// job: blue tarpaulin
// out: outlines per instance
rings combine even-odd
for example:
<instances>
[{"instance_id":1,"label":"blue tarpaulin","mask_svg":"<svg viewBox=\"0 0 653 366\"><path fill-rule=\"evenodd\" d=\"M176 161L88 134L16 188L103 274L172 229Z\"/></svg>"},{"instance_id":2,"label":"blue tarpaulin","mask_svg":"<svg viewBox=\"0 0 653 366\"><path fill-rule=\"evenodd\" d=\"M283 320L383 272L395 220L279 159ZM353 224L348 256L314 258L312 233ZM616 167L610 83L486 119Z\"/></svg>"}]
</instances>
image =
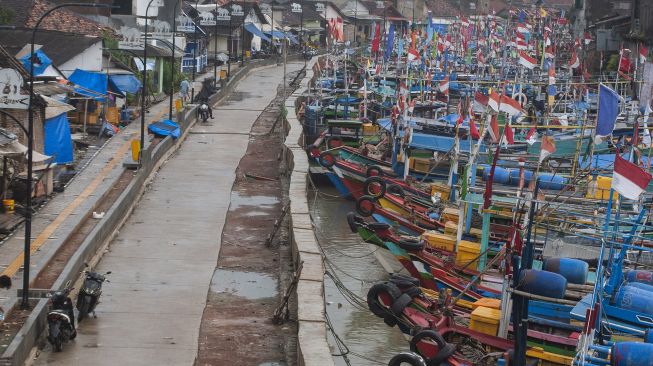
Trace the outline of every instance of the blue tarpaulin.
<instances>
[{"instance_id":1,"label":"blue tarpaulin","mask_svg":"<svg viewBox=\"0 0 653 366\"><path fill-rule=\"evenodd\" d=\"M295 44L299 44L299 43L296 37L290 33L286 33L286 37L288 38L291 43Z\"/></svg>"},{"instance_id":2,"label":"blue tarpaulin","mask_svg":"<svg viewBox=\"0 0 653 366\"><path fill-rule=\"evenodd\" d=\"M265 32L266 35L273 35L274 38L283 39L287 38L286 37L284 33L276 30L275 30L271 32Z\"/></svg>"},{"instance_id":3,"label":"blue tarpaulin","mask_svg":"<svg viewBox=\"0 0 653 366\"><path fill-rule=\"evenodd\" d=\"M258 28L252 23L246 23L244 26L245 29L254 35L259 37L263 40L268 41L266 42L271 42L270 38L269 38Z\"/></svg>"},{"instance_id":4,"label":"blue tarpaulin","mask_svg":"<svg viewBox=\"0 0 653 366\"><path fill-rule=\"evenodd\" d=\"M84 95L99 100L103 100L106 95L110 92L123 96L123 94L113 81L105 74L97 72L93 72L77 69L70 76L68 80L79 87L75 89L78 94Z\"/></svg>"},{"instance_id":5,"label":"blue tarpaulin","mask_svg":"<svg viewBox=\"0 0 653 366\"><path fill-rule=\"evenodd\" d=\"M37 76L42 74L52 63L51 59L40 49L34 52L35 57L38 61L34 63L34 75ZM19 59L27 71L29 72L30 68L30 54L28 54Z\"/></svg>"},{"instance_id":6,"label":"blue tarpaulin","mask_svg":"<svg viewBox=\"0 0 653 366\"><path fill-rule=\"evenodd\" d=\"M441 152L447 152L451 151L454 145L454 137L433 135L429 134L417 133L413 132L409 146L412 148L423 149ZM468 139L458 141L460 144L459 149L462 151L470 151L470 143ZM485 152L487 147L483 144L480 147L480 152Z\"/></svg>"},{"instance_id":7,"label":"blue tarpaulin","mask_svg":"<svg viewBox=\"0 0 653 366\"><path fill-rule=\"evenodd\" d=\"M110 80L124 93L136 94L140 90L142 85L139 79L132 74L118 74L116 75L110 75Z\"/></svg>"},{"instance_id":8,"label":"blue tarpaulin","mask_svg":"<svg viewBox=\"0 0 653 366\"><path fill-rule=\"evenodd\" d=\"M64 164L73 162L73 148L71 135L68 118L66 113L63 113L55 117L45 120L44 133L44 151L46 155L53 156L56 163Z\"/></svg>"},{"instance_id":9,"label":"blue tarpaulin","mask_svg":"<svg viewBox=\"0 0 653 366\"><path fill-rule=\"evenodd\" d=\"M176 139L180 137L181 133L180 128L178 124L170 120L164 119L164 120L150 124L148 128L148 131L156 135L161 136L171 136Z\"/></svg>"}]
</instances>

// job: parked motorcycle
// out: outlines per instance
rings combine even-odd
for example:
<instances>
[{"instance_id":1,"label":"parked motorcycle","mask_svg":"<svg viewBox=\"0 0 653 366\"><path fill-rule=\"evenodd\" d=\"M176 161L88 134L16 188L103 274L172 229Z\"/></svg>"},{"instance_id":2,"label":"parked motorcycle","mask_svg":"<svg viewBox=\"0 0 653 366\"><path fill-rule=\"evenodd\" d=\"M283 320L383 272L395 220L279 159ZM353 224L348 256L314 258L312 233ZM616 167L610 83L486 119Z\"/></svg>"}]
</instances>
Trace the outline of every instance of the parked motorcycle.
<instances>
[{"instance_id":1,"label":"parked motorcycle","mask_svg":"<svg viewBox=\"0 0 653 366\"><path fill-rule=\"evenodd\" d=\"M80 322L87 317L89 313L93 314L94 318L96 318L95 309L99 301L99 298L102 292L102 286L103 282L110 282L104 277L112 272L107 271L104 275L99 273L85 270L84 272L85 278L84 283L77 296L76 307L78 311L78 321Z\"/></svg>"},{"instance_id":2,"label":"parked motorcycle","mask_svg":"<svg viewBox=\"0 0 653 366\"><path fill-rule=\"evenodd\" d=\"M303 52L303 56L306 60L310 60L313 57L317 55L317 51L316 51L312 49L308 49Z\"/></svg>"},{"instance_id":3,"label":"parked motorcycle","mask_svg":"<svg viewBox=\"0 0 653 366\"><path fill-rule=\"evenodd\" d=\"M51 293L50 302L50 310L47 315L48 331L48 340L52 345L56 352L61 352L63 348L63 344L75 338L77 334L74 323L74 312L72 302L69 295L73 289L69 287L69 282L63 290L56 291Z\"/></svg>"},{"instance_id":4,"label":"parked motorcycle","mask_svg":"<svg viewBox=\"0 0 653 366\"><path fill-rule=\"evenodd\" d=\"M202 102L199 107L198 111L200 119L201 119L202 123L206 123L209 117L209 108L207 103L203 102Z\"/></svg>"}]
</instances>

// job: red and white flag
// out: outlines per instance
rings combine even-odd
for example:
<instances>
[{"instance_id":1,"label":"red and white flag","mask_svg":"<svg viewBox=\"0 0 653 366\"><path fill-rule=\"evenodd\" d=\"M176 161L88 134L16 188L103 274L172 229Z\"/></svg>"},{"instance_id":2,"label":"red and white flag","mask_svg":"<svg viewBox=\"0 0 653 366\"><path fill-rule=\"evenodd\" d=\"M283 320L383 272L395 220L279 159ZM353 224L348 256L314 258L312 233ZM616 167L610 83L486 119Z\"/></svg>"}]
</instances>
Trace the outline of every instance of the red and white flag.
<instances>
[{"instance_id":1,"label":"red and white flag","mask_svg":"<svg viewBox=\"0 0 653 366\"><path fill-rule=\"evenodd\" d=\"M442 80L439 84L438 88L439 92L443 93L444 94L448 94L449 90L449 76L447 75L444 80Z\"/></svg>"},{"instance_id":2,"label":"red and white flag","mask_svg":"<svg viewBox=\"0 0 653 366\"><path fill-rule=\"evenodd\" d=\"M497 92L493 90L490 94L489 97L488 104L486 104L496 112L499 112L499 106L501 99L501 98Z\"/></svg>"},{"instance_id":3,"label":"red and white flag","mask_svg":"<svg viewBox=\"0 0 653 366\"><path fill-rule=\"evenodd\" d=\"M617 153L615 159L612 184L612 188L620 194L628 199L635 200L645 191L652 177L651 174L640 167L624 159Z\"/></svg>"},{"instance_id":4,"label":"red and white flag","mask_svg":"<svg viewBox=\"0 0 653 366\"><path fill-rule=\"evenodd\" d=\"M585 32L584 35L584 41L585 45L589 45L591 43L592 39L589 33L587 32Z\"/></svg>"},{"instance_id":5,"label":"red and white flag","mask_svg":"<svg viewBox=\"0 0 653 366\"><path fill-rule=\"evenodd\" d=\"M551 59L555 58L555 53L553 47L547 47L545 51L545 57Z\"/></svg>"},{"instance_id":6,"label":"red and white flag","mask_svg":"<svg viewBox=\"0 0 653 366\"><path fill-rule=\"evenodd\" d=\"M648 49L642 44L640 44L639 55L639 61L642 65L643 64L646 62L648 54Z\"/></svg>"},{"instance_id":7,"label":"red and white flag","mask_svg":"<svg viewBox=\"0 0 653 366\"><path fill-rule=\"evenodd\" d=\"M556 150L555 141L553 137L544 135L546 136L542 136L541 149L539 160L540 163L550 155L554 153Z\"/></svg>"},{"instance_id":8,"label":"red and white flag","mask_svg":"<svg viewBox=\"0 0 653 366\"><path fill-rule=\"evenodd\" d=\"M523 23L518 23L517 26L517 32L522 33L530 33L530 30L528 29L528 25Z\"/></svg>"},{"instance_id":9,"label":"red and white flag","mask_svg":"<svg viewBox=\"0 0 653 366\"><path fill-rule=\"evenodd\" d=\"M538 135L535 127L531 127L526 136L526 141L529 145L533 145L537 140L537 135Z\"/></svg>"},{"instance_id":10,"label":"red and white flag","mask_svg":"<svg viewBox=\"0 0 653 366\"><path fill-rule=\"evenodd\" d=\"M415 62L419 61L420 56L418 51L414 48L410 48L412 49L409 49L407 56L408 61L411 62Z\"/></svg>"},{"instance_id":11,"label":"red and white flag","mask_svg":"<svg viewBox=\"0 0 653 366\"><path fill-rule=\"evenodd\" d=\"M572 69L578 68L580 65L580 61L577 55L576 51L574 51L571 58L569 62L569 67Z\"/></svg>"},{"instance_id":12,"label":"red and white flag","mask_svg":"<svg viewBox=\"0 0 653 366\"><path fill-rule=\"evenodd\" d=\"M556 82L555 74L555 70L553 66L551 65L549 68L548 73L549 85L554 85Z\"/></svg>"},{"instance_id":13,"label":"red and white flag","mask_svg":"<svg viewBox=\"0 0 653 366\"><path fill-rule=\"evenodd\" d=\"M511 116L517 116L525 113L519 101L516 100L507 96L503 95L501 98L501 102L499 108L499 110Z\"/></svg>"},{"instance_id":14,"label":"red and white flag","mask_svg":"<svg viewBox=\"0 0 653 366\"><path fill-rule=\"evenodd\" d=\"M470 117L469 123L470 125L470 134L473 139L478 139L480 138L480 134L473 119Z\"/></svg>"},{"instance_id":15,"label":"red and white flag","mask_svg":"<svg viewBox=\"0 0 653 366\"><path fill-rule=\"evenodd\" d=\"M504 142L511 145L515 143L514 140L514 132L510 124L508 123L507 123L504 128L505 129L504 132L505 141Z\"/></svg>"},{"instance_id":16,"label":"red and white flag","mask_svg":"<svg viewBox=\"0 0 653 366\"><path fill-rule=\"evenodd\" d=\"M528 49L528 44L521 40L517 40L516 45L517 49L520 50L524 50Z\"/></svg>"},{"instance_id":17,"label":"red and white flag","mask_svg":"<svg viewBox=\"0 0 653 366\"><path fill-rule=\"evenodd\" d=\"M519 53L519 63L527 68L532 70L537 64L537 60L529 55L529 54L523 51Z\"/></svg>"}]
</instances>

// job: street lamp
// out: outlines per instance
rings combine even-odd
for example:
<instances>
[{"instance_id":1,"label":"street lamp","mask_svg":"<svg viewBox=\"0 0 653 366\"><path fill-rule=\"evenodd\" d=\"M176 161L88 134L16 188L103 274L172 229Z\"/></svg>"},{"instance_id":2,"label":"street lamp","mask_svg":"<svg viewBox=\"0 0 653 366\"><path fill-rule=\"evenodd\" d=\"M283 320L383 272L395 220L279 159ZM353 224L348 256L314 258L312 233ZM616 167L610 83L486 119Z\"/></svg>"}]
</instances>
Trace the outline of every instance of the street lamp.
<instances>
[{"instance_id":1,"label":"street lamp","mask_svg":"<svg viewBox=\"0 0 653 366\"><path fill-rule=\"evenodd\" d=\"M154 0L150 0L146 8L145 13L144 41L143 62L143 69L142 73L143 85L141 97L141 122L140 147L138 156L139 158L139 166L142 161L142 152L144 148L145 130L145 115L146 109L145 107L147 87L147 45L148 23L148 15L149 9L151 5Z\"/></svg>"},{"instance_id":2,"label":"street lamp","mask_svg":"<svg viewBox=\"0 0 653 366\"><path fill-rule=\"evenodd\" d=\"M198 44L197 39L197 26L193 20L194 29L193 34L194 47L193 48L193 64L192 62L193 67L192 72L192 80L193 82L191 88L191 103L195 102L194 101L194 95L195 77L197 65L197 48ZM200 0L196 0L194 11L199 12L197 9L199 1Z\"/></svg>"},{"instance_id":3,"label":"street lamp","mask_svg":"<svg viewBox=\"0 0 653 366\"><path fill-rule=\"evenodd\" d=\"M175 81L174 77L175 73L175 60L174 49L176 49L175 45L176 39L176 33L177 15L179 4L181 0L177 0L179 1L175 1L173 16L172 47L173 51L171 71L172 72L171 79L171 91L169 105L169 119L172 120L172 116L174 93L174 85ZM143 62L144 66L146 64Z\"/></svg>"},{"instance_id":4,"label":"street lamp","mask_svg":"<svg viewBox=\"0 0 653 366\"><path fill-rule=\"evenodd\" d=\"M34 53L36 33L42 21L55 10L66 7L112 8L112 5L104 4L82 3L64 3L55 6L46 11L37 21L32 31L30 47L29 90L28 119L27 138L28 136L27 169L27 189L25 221L24 259L23 287L21 309L29 309L29 298L28 294L29 286L29 281L31 248L32 194L33 153L34 133L34 117L33 113L34 93Z\"/></svg>"}]
</instances>

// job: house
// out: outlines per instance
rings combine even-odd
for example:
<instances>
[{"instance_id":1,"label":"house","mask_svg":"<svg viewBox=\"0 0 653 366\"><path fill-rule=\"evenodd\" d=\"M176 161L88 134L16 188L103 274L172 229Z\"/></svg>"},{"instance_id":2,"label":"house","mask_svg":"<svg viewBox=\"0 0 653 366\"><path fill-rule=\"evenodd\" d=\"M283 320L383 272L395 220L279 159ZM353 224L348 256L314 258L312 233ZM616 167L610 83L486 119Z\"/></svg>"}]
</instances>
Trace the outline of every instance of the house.
<instances>
[{"instance_id":1,"label":"house","mask_svg":"<svg viewBox=\"0 0 653 366\"><path fill-rule=\"evenodd\" d=\"M103 38L94 36L86 36L75 33L64 32L49 30L41 30L36 33L36 44L43 46L39 49L44 52L52 61L55 71L48 71L45 75L56 76L59 72L64 77L68 77L76 69L82 69L90 71L102 71L102 58ZM24 47L29 45L31 41L32 29L21 28L12 30L0 30L0 42L11 55L17 55Z\"/></svg>"},{"instance_id":2,"label":"house","mask_svg":"<svg viewBox=\"0 0 653 366\"><path fill-rule=\"evenodd\" d=\"M323 45L326 38L326 20L323 14L325 10L324 4L320 2L304 1L290 1L285 4L285 10L282 15L282 23L291 29L299 38L316 45Z\"/></svg>"}]
</instances>

